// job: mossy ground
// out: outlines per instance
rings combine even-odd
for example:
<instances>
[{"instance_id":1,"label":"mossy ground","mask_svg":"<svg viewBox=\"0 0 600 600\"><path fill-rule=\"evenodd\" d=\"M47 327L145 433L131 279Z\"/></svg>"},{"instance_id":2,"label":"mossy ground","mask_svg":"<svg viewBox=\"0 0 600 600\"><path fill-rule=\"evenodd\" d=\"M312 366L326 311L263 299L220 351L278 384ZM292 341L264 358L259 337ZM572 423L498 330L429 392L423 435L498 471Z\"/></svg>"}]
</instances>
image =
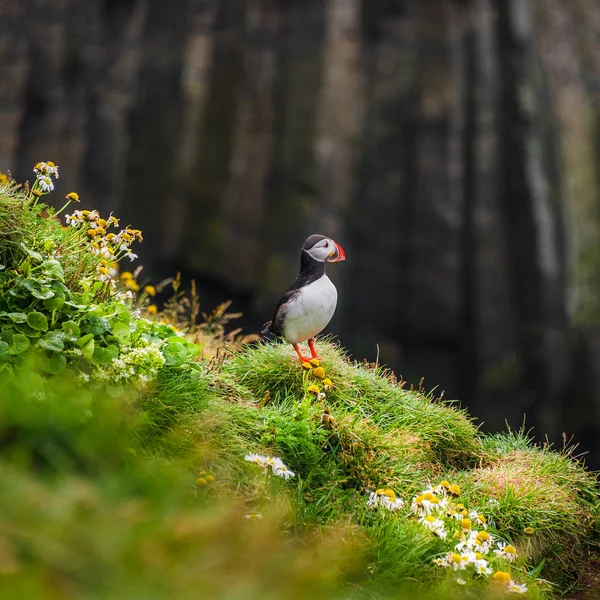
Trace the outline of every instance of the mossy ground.
<instances>
[{"instance_id":1,"label":"mossy ground","mask_svg":"<svg viewBox=\"0 0 600 600\"><path fill-rule=\"evenodd\" d=\"M576 580L579 568L598 541L598 494L595 478L567 454L536 446L521 432L482 436L466 413L454 405L402 387L387 373L351 362L331 341L318 344L333 386L321 400L307 390L317 379L300 367L285 344L262 344L204 363L200 372L164 368L157 380L131 402L90 394L56 378L47 387L44 402L29 394L26 380L16 389L4 386L0 394L0 472L0 597L145 598L408 598L497 597L494 587L461 587L431 560L445 551L444 542L427 532L407 510L384 517L366 508L367 491L387 485L407 501L426 486L446 478L461 485L463 503L474 506L493 498L498 502L486 507L491 528L528 556L525 578L549 578L557 592ZM297 474L292 480L265 479L261 470L243 459L250 450L279 455ZM215 482L197 486L197 476L209 473ZM532 598L544 596L543 586L530 585ZM262 512L262 521L245 520L244 514ZM536 529L533 537L524 536L525 526Z\"/></svg>"}]
</instances>

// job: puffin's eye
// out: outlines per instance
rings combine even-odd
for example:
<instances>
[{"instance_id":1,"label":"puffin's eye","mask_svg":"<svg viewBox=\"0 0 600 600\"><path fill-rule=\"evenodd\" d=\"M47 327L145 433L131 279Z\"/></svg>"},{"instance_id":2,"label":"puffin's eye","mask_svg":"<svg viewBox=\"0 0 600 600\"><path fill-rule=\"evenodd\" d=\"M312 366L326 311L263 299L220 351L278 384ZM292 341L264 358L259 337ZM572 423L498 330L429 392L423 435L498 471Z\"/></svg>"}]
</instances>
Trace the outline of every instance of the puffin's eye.
<instances>
[{"instance_id":1,"label":"puffin's eye","mask_svg":"<svg viewBox=\"0 0 600 600\"><path fill-rule=\"evenodd\" d=\"M329 243L327 242L325 242L324 247L327 248L329 247Z\"/></svg>"}]
</instances>

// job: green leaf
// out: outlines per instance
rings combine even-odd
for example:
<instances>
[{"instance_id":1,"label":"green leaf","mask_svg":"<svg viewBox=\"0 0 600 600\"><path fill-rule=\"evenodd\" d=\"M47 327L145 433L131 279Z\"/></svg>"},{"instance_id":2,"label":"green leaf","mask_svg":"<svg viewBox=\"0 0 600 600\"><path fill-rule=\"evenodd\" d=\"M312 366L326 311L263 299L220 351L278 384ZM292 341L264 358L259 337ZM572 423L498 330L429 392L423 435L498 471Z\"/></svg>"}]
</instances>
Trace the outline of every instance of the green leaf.
<instances>
[{"instance_id":1,"label":"green leaf","mask_svg":"<svg viewBox=\"0 0 600 600\"><path fill-rule=\"evenodd\" d=\"M64 343L62 339L64 334L60 332L56 332L52 331L47 333L44 337L37 342L38 346L44 349L56 352L61 352L64 348Z\"/></svg>"},{"instance_id":2,"label":"green leaf","mask_svg":"<svg viewBox=\"0 0 600 600\"><path fill-rule=\"evenodd\" d=\"M43 261L43 256L37 252L34 251L30 249L22 242L21 242L20 246L22 247L29 256L38 261Z\"/></svg>"},{"instance_id":3,"label":"green leaf","mask_svg":"<svg viewBox=\"0 0 600 600\"><path fill-rule=\"evenodd\" d=\"M55 278L59 280L64 280L64 273L62 267L58 261L54 259L50 259L42 263L41 267L47 276Z\"/></svg>"},{"instance_id":4,"label":"green leaf","mask_svg":"<svg viewBox=\"0 0 600 600\"><path fill-rule=\"evenodd\" d=\"M93 340L94 335L90 333L83 336L76 340L75 343L78 347L82 348L88 344L90 340Z\"/></svg>"},{"instance_id":5,"label":"green leaf","mask_svg":"<svg viewBox=\"0 0 600 600\"><path fill-rule=\"evenodd\" d=\"M45 299L53 297L55 295L53 291L49 288L41 285L41 283L34 279L26 279L21 281L19 287L25 288L30 294L36 298L41 299Z\"/></svg>"},{"instance_id":6,"label":"green leaf","mask_svg":"<svg viewBox=\"0 0 600 600\"><path fill-rule=\"evenodd\" d=\"M93 315L88 315L82 322L82 329L91 333L95 335L101 335L105 333L108 329L108 323L106 319Z\"/></svg>"},{"instance_id":7,"label":"green leaf","mask_svg":"<svg viewBox=\"0 0 600 600\"><path fill-rule=\"evenodd\" d=\"M89 342L82 347L82 351L83 355L88 361L92 361L95 349L95 343L93 338L88 341Z\"/></svg>"},{"instance_id":8,"label":"green leaf","mask_svg":"<svg viewBox=\"0 0 600 600\"><path fill-rule=\"evenodd\" d=\"M119 384L107 384L106 387L106 391L107 395L113 398L118 398L123 395L124 391L124 389L123 385Z\"/></svg>"},{"instance_id":9,"label":"green leaf","mask_svg":"<svg viewBox=\"0 0 600 600\"><path fill-rule=\"evenodd\" d=\"M25 323L26 321L27 315L24 313L18 313L14 312L12 313L8 313L8 317L15 323Z\"/></svg>"},{"instance_id":10,"label":"green leaf","mask_svg":"<svg viewBox=\"0 0 600 600\"><path fill-rule=\"evenodd\" d=\"M18 333L13 335L12 344L9 350L10 354L16 355L21 354L29 348L30 344L28 337L22 334Z\"/></svg>"},{"instance_id":11,"label":"green leaf","mask_svg":"<svg viewBox=\"0 0 600 600\"><path fill-rule=\"evenodd\" d=\"M60 297L55 296L51 298L44 300L43 304L46 309L53 311L59 310L64 307L65 303L65 299Z\"/></svg>"},{"instance_id":12,"label":"green leaf","mask_svg":"<svg viewBox=\"0 0 600 600\"><path fill-rule=\"evenodd\" d=\"M63 371L66 367L67 361L64 355L59 352L53 352L47 357L46 361L42 363L42 367L44 371L50 374L57 374Z\"/></svg>"},{"instance_id":13,"label":"green leaf","mask_svg":"<svg viewBox=\"0 0 600 600\"><path fill-rule=\"evenodd\" d=\"M162 349L162 353L165 359L165 364L168 366L179 366L185 362L187 358L188 354L186 349L184 345L180 343L169 343Z\"/></svg>"},{"instance_id":14,"label":"green leaf","mask_svg":"<svg viewBox=\"0 0 600 600\"><path fill-rule=\"evenodd\" d=\"M111 351L106 348L96 346L94 350L92 355L91 362L98 365L106 365L111 363L113 358Z\"/></svg>"},{"instance_id":15,"label":"green leaf","mask_svg":"<svg viewBox=\"0 0 600 600\"><path fill-rule=\"evenodd\" d=\"M0 362L5 362L9 360L10 360L11 356L9 349L10 347L8 343L2 340L0 340Z\"/></svg>"},{"instance_id":16,"label":"green leaf","mask_svg":"<svg viewBox=\"0 0 600 600\"><path fill-rule=\"evenodd\" d=\"M26 323L15 323L14 328L20 333L30 338L35 338L41 336L41 331L33 329Z\"/></svg>"},{"instance_id":17,"label":"green leaf","mask_svg":"<svg viewBox=\"0 0 600 600\"><path fill-rule=\"evenodd\" d=\"M26 320L28 325L33 329L41 331L47 331L48 327L48 320L45 314L38 312L34 311L27 314Z\"/></svg>"},{"instance_id":18,"label":"green leaf","mask_svg":"<svg viewBox=\"0 0 600 600\"><path fill-rule=\"evenodd\" d=\"M111 354L111 358L114 359L118 358L120 353L118 346L117 346L113 344L108 344L107 349L110 353Z\"/></svg>"},{"instance_id":19,"label":"green leaf","mask_svg":"<svg viewBox=\"0 0 600 600\"><path fill-rule=\"evenodd\" d=\"M123 345L128 343L130 338L130 329L128 324L121 322L117 322L112 325L111 331L112 335L116 338L119 343Z\"/></svg>"},{"instance_id":20,"label":"green leaf","mask_svg":"<svg viewBox=\"0 0 600 600\"><path fill-rule=\"evenodd\" d=\"M72 339L80 337L80 329L77 323L71 320L62 323L62 331Z\"/></svg>"}]
</instances>

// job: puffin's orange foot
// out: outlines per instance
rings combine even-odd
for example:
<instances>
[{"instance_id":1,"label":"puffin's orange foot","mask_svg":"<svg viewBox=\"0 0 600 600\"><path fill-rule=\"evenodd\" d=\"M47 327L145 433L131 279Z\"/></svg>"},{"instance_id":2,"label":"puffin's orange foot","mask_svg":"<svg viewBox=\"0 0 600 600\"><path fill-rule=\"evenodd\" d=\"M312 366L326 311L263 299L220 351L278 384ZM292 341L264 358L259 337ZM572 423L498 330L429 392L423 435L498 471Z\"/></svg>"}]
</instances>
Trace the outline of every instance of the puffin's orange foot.
<instances>
[{"instance_id":1,"label":"puffin's orange foot","mask_svg":"<svg viewBox=\"0 0 600 600\"><path fill-rule=\"evenodd\" d=\"M308 344L311 352L312 358L315 358L320 361L322 360L320 356L318 356L316 349L314 345L314 341L312 338L308 340Z\"/></svg>"},{"instance_id":2,"label":"puffin's orange foot","mask_svg":"<svg viewBox=\"0 0 600 600\"><path fill-rule=\"evenodd\" d=\"M310 362L310 358L304 357L300 350L298 346L298 344L293 344L293 347L299 357L301 363L308 363Z\"/></svg>"}]
</instances>

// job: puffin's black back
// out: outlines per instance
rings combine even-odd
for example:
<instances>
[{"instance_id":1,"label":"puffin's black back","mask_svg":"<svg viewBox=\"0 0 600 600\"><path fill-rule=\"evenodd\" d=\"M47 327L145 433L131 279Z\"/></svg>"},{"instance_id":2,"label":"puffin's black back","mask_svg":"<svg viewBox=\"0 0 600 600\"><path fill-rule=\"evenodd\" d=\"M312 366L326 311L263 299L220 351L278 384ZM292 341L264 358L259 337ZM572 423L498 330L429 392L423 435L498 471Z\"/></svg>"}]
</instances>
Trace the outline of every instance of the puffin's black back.
<instances>
[{"instance_id":1,"label":"puffin's black back","mask_svg":"<svg viewBox=\"0 0 600 600\"><path fill-rule=\"evenodd\" d=\"M291 286L280 299L276 307L272 320L265 324L265 329L260 333L264 334L271 333L275 335L282 335L282 325L286 309L286 304L293 299L301 288L317 280L325 274L325 263L314 259L304 250L309 250L318 242L326 238L326 236L319 234L313 234L306 239L303 245L301 253L300 270L295 280Z\"/></svg>"}]
</instances>

